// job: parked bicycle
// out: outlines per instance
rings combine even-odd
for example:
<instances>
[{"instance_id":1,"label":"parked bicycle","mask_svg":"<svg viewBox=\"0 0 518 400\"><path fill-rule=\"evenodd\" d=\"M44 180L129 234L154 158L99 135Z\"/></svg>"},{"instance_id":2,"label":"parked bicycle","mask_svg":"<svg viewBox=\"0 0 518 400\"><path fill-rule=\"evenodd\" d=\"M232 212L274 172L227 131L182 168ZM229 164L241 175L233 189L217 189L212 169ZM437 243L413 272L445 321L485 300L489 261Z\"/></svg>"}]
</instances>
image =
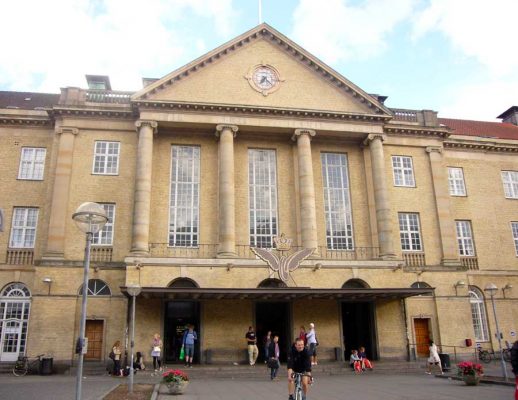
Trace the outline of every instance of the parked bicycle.
<instances>
[{"instance_id":1,"label":"parked bicycle","mask_svg":"<svg viewBox=\"0 0 518 400\"><path fill-rule=\"evenodd\" d=\"M19 377L24 376L31 371L39 371L41 363L41 359L45 354L39 354L34 359L30 359L26 356L19 356L14 366L12 371L14 375Z\"/></svg>"},{"instance_id":2,"label":"parked bicycle","mask_svg":"<svg viewBox=\"0 0 518 400\"><path fill-rule=\"evenodd\" d=\"M485 363L490 363L493 359L497 359L499 358L498 353L500 352L495 353L492 349L491 351L483 349L480 347L477 348L477 353L478 359L484 362ZM510 362L511 358L510 348L504 348L502 351L504 360L507 362Z\"/></svg>"},{"instance_id":3,"label":"parked bicycle","mask_svg":"<svg viewBox=\"0 0 518 400\"><path fill-rule=\"evenodd\" d=\"M305 397L303 392L302 383L302 377L304 376L308 376L310 380L309 383L311 386L313 383L313 378L311 375L307 374L294 372L292 376L294 379L295 390L294 397L295 400L303 400Z\"/></svg>"}]
</instances>

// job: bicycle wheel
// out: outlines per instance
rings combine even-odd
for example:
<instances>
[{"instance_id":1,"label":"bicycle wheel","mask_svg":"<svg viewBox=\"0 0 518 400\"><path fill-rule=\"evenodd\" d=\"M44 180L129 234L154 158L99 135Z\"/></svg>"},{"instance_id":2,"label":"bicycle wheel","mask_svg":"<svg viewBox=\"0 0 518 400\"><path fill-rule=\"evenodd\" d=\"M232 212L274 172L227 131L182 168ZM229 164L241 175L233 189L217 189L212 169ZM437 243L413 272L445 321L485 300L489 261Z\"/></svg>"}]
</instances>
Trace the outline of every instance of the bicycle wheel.
<instances>
[{"instance_id":1,"label":"bicycle wheel","mask_svg":"<svg viewBox=\"0 0 518 400\"><path fill-rule=\"evenodd\" d=\"M295 400L303 400L303 391L301 386L297 386L295 392Z\"/></svg>"},{"instance_id":2,"label":"bicycle wheel","mask_svg":"<svg viewBox=\"0 0 518 400\"><path fill-rule=\"evenodd\" d=\"M491 356L489 352L485 350L484 350L480 352L479 355L480 360L486 363L489 363L491 360Z\"/></svg>"},{"instance_id":3,"label":"bicycle wheel","mask_svg":"<svg viewBox=\"0 0 518 400\"><path fill-rule=\"evenodd\" d=\"M25 376L28 372L28 364L25 362L21 361L17 361L14 366L12 371L14 375L18 377L23 376Z\"/></svg>"},{"instance_id":4,"label":"bicycle wheel","mask_svg":"<svg viewBox=\"0 0 518 400\"><path fill-rule=\"evenodd\" d=\"M511 354L509 349L504 349L503 352L503 357L506 362L510 362L511 360Z\"/></svg>"}]
</instances>

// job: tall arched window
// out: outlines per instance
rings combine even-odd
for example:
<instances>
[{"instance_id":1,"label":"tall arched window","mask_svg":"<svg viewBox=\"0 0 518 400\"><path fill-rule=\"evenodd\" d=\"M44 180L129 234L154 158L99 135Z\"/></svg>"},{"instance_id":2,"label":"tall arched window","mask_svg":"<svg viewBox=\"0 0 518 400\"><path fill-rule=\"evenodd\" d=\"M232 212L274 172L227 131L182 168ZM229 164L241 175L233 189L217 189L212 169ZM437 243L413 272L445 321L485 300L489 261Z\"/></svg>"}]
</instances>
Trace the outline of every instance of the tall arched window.
<instances>
[{"instance_id":1,"label":"tall arched window","mask_svg":"<svg viewBox=\"0 0 518 400\"><path fill-rule=\"evenodd\" d=\"M268 278L259 283L258 288L286 288L287 286L284 282L278 279L272 278Z\"/></svg>"},{"instance_id":2,"label":"tall arched window","mask_svg":"<svg viewBox=\"0 0 518 400\"><path fill-rule=\"evenodd\" d=\"M485 306L484 298L483 294L480 289L470 285L469 290L471 309L472 318L476 341L480 341L481 342L489 340L488 328L486 311Z\"/></svg>"},{"instance_id":3,"label":"tall arched window","mask_svg":"<svg viewBox=\"0 0 518 400\"><path fill-rule=\"evenodd\" d=\"M350 279L343 284L342 288L345 289L365 289L369 288L369 285L364 281L360 279Z\"/></svg>"},{"instance_id":4,"label":"tall arched window","mask_svg":"<svg viewBox=\"0 0 518 400\"><path fill-rule=\"evenodd\" d=\"M411 288L431 288L431 286L425 282L414 282L411 286ZM428 293L419 295L417 296L432 296L432 293Z\"/></svg>"},{"instance_id":5,"label":"tall arched window","mask_svg":"<svg viewBox=\"0 0 518 400\"><path fill-rule=\"evenodd\" d=\"M173 288L199 288L199 286L194 280L187 278L175 278L168 286L168 287Z\"/></svg>"},{"instance_id":6,"label":"tall arched window","mask_svg":"<svg viewBox=\"0 0 518 400\"><path fill-rule=\"evenodd\" d=\"M0 344L1 348L0 355L0 361L15 361L19 354L25 354L26 346L27 332L30 310L31 293L23 283L15 282L7 285L0 293Z\"/></svg>"},{"instance_id":7,"label":"tall arched window","mask_svg":"<svg viewBox=\"0 0 518 400\"><path fill-rule=\"evenodd\" d=\"M88 288L87 295L90 296L109 296L111 295L111 291L108 285L103 281L99 279L90 279L88 282ZM83 295L83 287L82 285L79 291L79 295Z\"/></svg>"}]
</instances>

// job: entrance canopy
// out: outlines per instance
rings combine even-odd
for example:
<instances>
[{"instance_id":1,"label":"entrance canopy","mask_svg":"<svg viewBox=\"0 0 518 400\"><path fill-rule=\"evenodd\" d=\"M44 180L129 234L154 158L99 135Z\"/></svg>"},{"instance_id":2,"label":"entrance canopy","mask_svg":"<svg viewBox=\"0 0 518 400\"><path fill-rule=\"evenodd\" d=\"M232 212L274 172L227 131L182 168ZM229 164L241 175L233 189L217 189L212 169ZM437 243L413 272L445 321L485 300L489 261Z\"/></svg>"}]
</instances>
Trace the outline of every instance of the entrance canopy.
<instances>
[{"instance_id":1,"label":"entrance canopy","mask_svg":"<svg viewBox=\"0 0 518 400\"><path fill-rule=\"evenodd\" d=\"M373 289L369 288L355 289L348 288L328 289L315 289L303 287L291 288L196 288L166 287L143 287L140 296L147 298L161 298L175 300L209 300L232 299L275 300L318 299L330 299L348 301L367 301L399 299L413 296L433 294L433 288L381 288ZM121 291L127 296L129 296L126 287L121 287Z\"/></svg>"}]
</instances>

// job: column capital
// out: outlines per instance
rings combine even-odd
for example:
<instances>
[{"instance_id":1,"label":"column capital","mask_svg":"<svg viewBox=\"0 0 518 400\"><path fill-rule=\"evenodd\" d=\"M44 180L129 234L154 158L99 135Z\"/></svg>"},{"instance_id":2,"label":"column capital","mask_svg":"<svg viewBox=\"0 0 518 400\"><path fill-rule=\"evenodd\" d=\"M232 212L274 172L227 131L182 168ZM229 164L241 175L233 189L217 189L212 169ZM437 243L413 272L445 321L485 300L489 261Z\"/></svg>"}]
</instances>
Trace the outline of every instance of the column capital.
<instances>
[{"instance_id":1,"label":"column capital","mask_svg":"<svg viewBox=\"0 0 518 400\"><path fill-rule=\"evenodd\" d=\"M444 149L440 146L427 146L425 150L428 154L435 153L442 154L443 150Z\"/></svg>"},{"instance_id":2,"label":"column capital","mask_svg":"<svg viewBox=\"0 0 518 400\"><path fill-rule=\"evenodd\" d=\"M62 126L56 129L56 133L61 134L65 133L69 133L75 135L76 135L79 133L79 129L74 127L66 127Z\"/></svg>"},{"instance_id":3,"label":"column capital","mask_svg":"<svg viewBox=\"0 0 518 400\"><path fill-rule=\"evenodd\" d=\"M153 133L156 133L157 131L158 124L157 121L151 120L137 120L135 123L137 130L143 126L147 125L151 127L153 129Z\"/></svg>"},{"instance_id":4,"label":"column capital","mask_svg":"<svg viewBox=\"0 0 518 400\"><path fill-rule=\"evenodd\" d=\"M236 125L222 124L218 124L216 127L216 131L215 133L216 137L220 137L221 133L225 130L229 130L233 133L233 137L235 138L237 133L239 129L240 128Z\"/></svg>"},{"instance_id":5,"label":"column capital","mask_svg":"<svg viewBox=\"0 0 518 400\"><path fill-rule=\"evenodd\" d=\"M363 141L363 145L367 146L372 142L376 140L381 140L381 142L386 141L387 137L385 134L380 134L377 133L373 134L368 134L367 138Z\"/></svg>"},{"instance_id":6,"label":"column capital","mask_svg":"<svg viewBox=\"0 0 518 400\"><path fill-rule=\"evenodd\" d=\"M291 139L295 142L297 138L302 136L304 135L308 135L309 138L316 136L316 131L314 130L302 128L300 129L296 129Z\"/></svg>"}]
</instances>

